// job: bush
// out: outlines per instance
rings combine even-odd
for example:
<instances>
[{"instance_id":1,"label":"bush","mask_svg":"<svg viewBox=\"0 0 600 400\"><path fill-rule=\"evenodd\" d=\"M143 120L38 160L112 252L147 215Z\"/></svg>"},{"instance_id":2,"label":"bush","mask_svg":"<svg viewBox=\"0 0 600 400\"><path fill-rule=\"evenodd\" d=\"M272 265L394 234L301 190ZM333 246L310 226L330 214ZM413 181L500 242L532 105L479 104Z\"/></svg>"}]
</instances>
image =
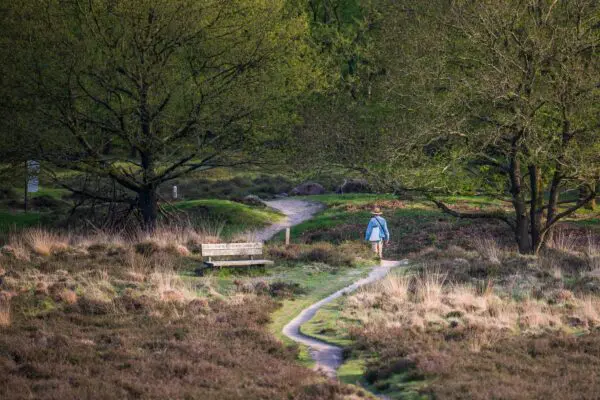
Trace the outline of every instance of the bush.
<instances>
[{"instance_id":1,"label":"bush","mask_svg":"<svg viewBox=\"0 0 600 400\"><path fill-rule=\"evenodd\" d=\"M360 260L365 260L372 259L373 256L363 244L357 243L347 242L337 246L324 242L307 245L302 245L294 244L287 246L282 245L271 247L268 250L270 257L281 260L301 262L322 263L334 266L352 266Z\"/></svg>"},{"instance_id":2,"label":"bush","mask_svg":"<svg viewBox=\"0 0 600 400\"><path fill-rule=\"evenodd\" d=\"M63 209L68 208L69 204L61 200L56 199L48 195L43 195L35 197L30 200L30 205L34 208L38 209L51 210L59 210Z\"/></svg>"},{"instance_id":3,"label":"bush","mask_svg":"<svg viewBox=\"0 0 600 400\"><path fill-rule=\"evenodd\" d=\"M195 179L181 180L174 183L178 186L178 190L181 199L240 199L250 195L256 195L262 198L271 198L280 193L286 193L294 186L287 178L280 176L262 175L253 179L246 177L235 177L228 180ZM160 190L161 194L166 198L170 198L173 183L163 186Z\"/></svg>"},{"instance_id":4,"label":"bush","mask_svg":"<svg viewBox=\"0 0 600 400\"><path fill-rule=\"evenodd\" d=\"M306 294L307 292L305 288L301 287L298 283L292 282L275 281L270 284L268 288L269 295L275 298L292 298L298 295Z\"/></svg>"},{"instance_id":5,"label":"bush","mask_svg":"<svg viewBox=\"0 0 600 400\"><path fill-rule=\"evenodd\" d=\"M12 188L0 188L0 200L11 200L15 201L20 199L20 197L18 193Z\"/></svg>"}]
</instances>

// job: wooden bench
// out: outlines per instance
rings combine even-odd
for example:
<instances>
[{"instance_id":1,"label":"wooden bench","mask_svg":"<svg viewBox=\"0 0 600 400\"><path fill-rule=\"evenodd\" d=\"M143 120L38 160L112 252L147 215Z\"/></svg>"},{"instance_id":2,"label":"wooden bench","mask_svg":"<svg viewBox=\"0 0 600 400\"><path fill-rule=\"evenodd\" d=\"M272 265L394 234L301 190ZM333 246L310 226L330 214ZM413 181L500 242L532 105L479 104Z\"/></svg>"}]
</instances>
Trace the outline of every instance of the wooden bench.
<instances>
[{"instance_id":1,"label":"wooden bench","mask_svg":"<svg viewBox=\"0 0 600 400\"><path fill-rule=\"evenodd\" d=\"M203 258L205 259L204 264L208 267L234 267L241 266L264 265L269 265L273 264L273 261L262 259L254 259L255 256L262 256L263 250L263 242L257 242L255 243L232 243L210 244L201 244L201 253ZM213 261L212 258L222 256L249 256L249 259L243 260L225 260Z\"/></svg>"}]
</instances>

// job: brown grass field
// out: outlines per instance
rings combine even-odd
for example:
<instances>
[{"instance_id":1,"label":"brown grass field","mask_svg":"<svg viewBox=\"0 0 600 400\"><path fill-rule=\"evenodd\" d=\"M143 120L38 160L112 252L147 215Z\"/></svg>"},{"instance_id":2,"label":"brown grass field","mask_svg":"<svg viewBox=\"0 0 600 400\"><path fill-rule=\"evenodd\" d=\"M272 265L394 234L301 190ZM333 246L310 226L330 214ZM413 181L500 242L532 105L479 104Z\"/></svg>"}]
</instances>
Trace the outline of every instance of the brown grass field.
<instances>
[{"instance_id":1,"label":"brown grass field","mask_svg":"<svg viewBox=\"0 0 600 400\"><path fill-rule=\"evenodd\" d=\"M558 234L550 249L538 257L522 256L498 246L492 237L475 239L470 250L455 245L444 249L428 247L412 257L416 267L403 274L392 275L351 296L344 302L343 317L353 322L348 329L355 342L352 350L361 354L378 354L368 358L367 382L381 392L393 394L392 398L419 396L442 399L600 399L600 271L599 267L600 253L592 234L584 239L566 231Z\"/></svg>"},{"instance_id":2,"label":"brown grass field","mask_svg":"<svg viewBox=\"0 0 600 400\"><path fill-rule=\"evenodd\" d=\"M297 363L298 349L284 346L268 332L267 325L280 299L292 299L306 290L302 283L263 279L260 271L228 278L233 291L224 294L219 289L220 275L190 278L189 274L199 262L199 243L220 241L219 231L171 227L158 229L154 234L113 235L102 233L86 236L32 229L9 236L0 254L0 398L21 399L107 398L282 399L357 399L371 396L361 389L328 380ZM393 244L385 250L388 258L410 258L413 266L406 273L398 272L343 299L338 323L353 341L345 354L365 361L364 383L392 399L600 399L600 238L596 232L571 222L562 225L547 251L538 256L516 254L508 230L498 222L455 220L420 204L385 200L376 203L384 208L393 234ZM364 261L372 257L360 240L371 202L333 207L306 229L297 232L296 243L288 247L276 244L267 247L268 256L281 263L350 266L358 258Z\"/></svg>"},{"instance_id":3,"label":"brown grass field","mask_svg":"<svg viewBox=\"0 0 600 400\"><path fill-rule=\"evenodd\" d=\"M152 237L123 238L111 235L76 237L34 229L11 237L0 257L0 399L126 399L349 399L366 396L362 390L332 382L296 362L296 348L283 346L266 329L271 313L277 306L276 296L288 288L275 285L263 294L242 290L228 297L216 293L209 278L183 279L179 271L190 260L188 256L196 243L212 239L201 232L159 231Z\"/></svg>"}]
</instances>

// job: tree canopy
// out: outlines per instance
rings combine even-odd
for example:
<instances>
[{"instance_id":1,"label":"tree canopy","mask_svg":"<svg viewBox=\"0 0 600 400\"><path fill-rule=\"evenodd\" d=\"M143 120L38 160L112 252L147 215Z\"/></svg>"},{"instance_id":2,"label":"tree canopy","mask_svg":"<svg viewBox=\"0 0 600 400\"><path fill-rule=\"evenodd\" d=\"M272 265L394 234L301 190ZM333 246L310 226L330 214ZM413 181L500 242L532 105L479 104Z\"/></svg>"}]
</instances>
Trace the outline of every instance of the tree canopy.
<instances>
[{"instance_id":1,"label":"tree canopy","mask_svg":"<svg viewBox=\"0 0 600 400\"><path fill-rule=\"evenodd\" d=\"M109 202L122 202L140 210L145 225L152 228L157 214L157 187L192 171L246 164L270 153L278 156L269 160L301 170L335 166L366 175L383 191L415 190L425 194L443 210L458 216L502 219L513 229L520 252L535 252L544 246L557 222L593 200L600 175L598 105L600 101L600 4L593 0L556 1L550 0L419 1L415 0L139 0L28 0L2 8L3 36L3 131L12 147L27 149L14 158L15 163L34 155L55 169L70 169L96 178L94 186L87 180L59 183L78 194ZM461 214L439 201L439 193L483 193L507 201L513 211ZM108 192L107 183L119 185L120 190Z\"/></svg>"},{"instance_id":2,"label":"tree canopy","mask_svg":"<svg viewBox=\"0 0 600 400\"><path fill-rule=\"evenodd\" d=\"M598 146L600 134L597 106L600 102L600 56L600 5L594 1L439 1L420 1L371 2L377 11L373 24L371 59L383 73L370 80L368 93L357 101L329 102L328 116L310 124L304 133L329 153L321 158L367 174L383 190L416 190L426 194L443 210L458 216L501 219L511 226L521 252L536 251L543 247L556 223L593 199L599 174ZM505 199L513 205L514 213L503 212L460 214L436 199L435 194L477 192ZM583 195L567 196L566 190L580 191Z\"/></svg>"},{"instance_id":3,"label":"tree canopy","mask_svg":"<svg viewBox=\"0 0 600 400\"><path fill-rule=\"evenodd\" d=\"M304 13L285 1L262 0L150 1L79 0L63 1L48 0L26 2L10 9L14 35L12 48L18 48L20 65L12 71L21 93L25 93L31 122L26 131L36 131L41 158L55 166L113 180L124 189L118 197L108 197L103 187L68 187L80 194L110 201L127 202L138 206L148 227L155 223L157 210L156 188L163 183L193 171L242 164L256 158L262 148L260 144L285 125L293 110L289 105L299 94L312 88L319 75L307 37L307 21Z\"/></svg>"}]
</instances>

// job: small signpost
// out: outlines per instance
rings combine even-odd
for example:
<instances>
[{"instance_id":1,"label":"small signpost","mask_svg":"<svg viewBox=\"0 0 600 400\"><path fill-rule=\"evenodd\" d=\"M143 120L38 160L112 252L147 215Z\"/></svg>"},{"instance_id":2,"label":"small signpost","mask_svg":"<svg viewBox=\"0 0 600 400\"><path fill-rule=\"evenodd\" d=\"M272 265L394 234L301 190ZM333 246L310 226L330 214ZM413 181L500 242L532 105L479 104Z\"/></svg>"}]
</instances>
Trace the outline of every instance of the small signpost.
<instances>
[{"instance_id":1,"label":"small signpost","mask_svg":"<svg viewBox=\"0 0 600 400\"><path fill-rule=\"evenodd\" d=\"M290 240L291 232L290 227L287 227L285 233L285 246L290 245Z\"/></svg>"},{"instance_id":2,"label":"small signpost","mask_svg":"<svg viewBox=\"0 0 600 400\"><path fill-rule=\"evenodd\" d=\"M28 160L26 163L26 177L24 199L24 211L27 212L28 208L28 193L35 193L39 191L39 180L40 162L33 160Z\"/></svg>"},{"instance_id":3,"label":"small signpost","mask_svg":"<svg viewBox=\"0 0 600 400\"><path fill-rule=\"evenodd\" d=\"M172 198L173 200L177 200L178 196L178 188L175 184L172 188Z\"/></svg>"}]
</instances>

